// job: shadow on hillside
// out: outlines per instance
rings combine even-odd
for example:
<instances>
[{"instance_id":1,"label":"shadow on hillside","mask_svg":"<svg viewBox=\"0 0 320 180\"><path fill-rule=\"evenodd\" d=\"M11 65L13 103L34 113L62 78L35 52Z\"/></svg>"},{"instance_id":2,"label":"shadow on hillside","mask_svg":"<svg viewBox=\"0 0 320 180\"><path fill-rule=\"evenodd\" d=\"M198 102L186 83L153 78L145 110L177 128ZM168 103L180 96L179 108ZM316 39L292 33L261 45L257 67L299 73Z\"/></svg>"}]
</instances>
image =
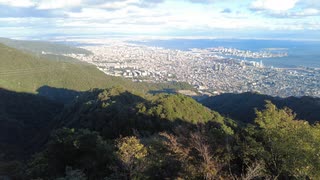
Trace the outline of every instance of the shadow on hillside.
<instances>
[{"instance_id":1,"label":"shadow on hillside","mask_svg":"<svg viewBox=\"0 0 320 180\"><path fill-rule=\"evenodd\" d=\"M300 119L309 121L310 123L314 123L320 120L320 98L308 97L309 96L301 97L293 97L283 98L275 97L253 93L248 93L236 94L226 93L228 94L217 95L219 96L210 97L199 102L211 109L220 113L221 114L246 123L252 123L255 117L255 108L259 110L264 109L265 101L269 100L279 108L287 107L293 110L293 112L297 114L297 118Z\"/></svg>"},{"instance_id":2,"label":"shadow on hillside","mask_svg":"<svg viewBox=\"0 0 320 180\"><path fill-rule=\"evenodd\" d=\"M148 91L148 93L153 94L153 95L163 93L172 94L176 94L176 90L174 89L163 89L161 90L154 90Z\"/></svg>"},{"instance_id":3,"label":"shadow on hillside","mask_svg":"<svg viewBox=\"0 0 320 180\"><path fill-rule=\"evenodd\" d=\"M46 143L52 131L61 127L84 128L100 132L105 137L112 138L129 135L133 135L136 129L140 133L145 135L169 129L179 124L189 124L188 122L178 119L173 122L166 119L140 113L136 107L140 103L148 103L146 99L126 91L114 96L108 97L99 104L90 104L90 99L94 103L99 97L99 92L104 91L99 89L88 92L81 92L44 86L38 89L39 94L37 95L26 93L20 93L7 90L0 88L0 146L1 150L0 154L5 154L5 156L0 156L0 160L27 159L32 154L40 150ZM80 97L68 106L64 106L61 102L71 102L76 95ZM103 108L103 103L110 104L108 107Z\"/></svg>"},{"instance_id":4,"label":"shadow on hillside","mask_svg":"<svg viewBox=\"0 0 320 180\"><path fill-rule=\"evenodd\" d=\"M19 93L0 88L0 145L2 146L0 154L4 153L6 156L0 158L11 159L19 158L20 159L25 157L35 151L45 143L50 132L50 125L56 115L62 111L63 105L43 97L27 93Z\"/></svg>"},{"instance_id":5,"label":"shadow on hillside","mask_svg":"<svg viewBox=\"0 0 320 180\"><path fill-rule=\"evenodd\" d=\"M158 132L166 131L173 132L175 128L182 125L185 128L192 129L196 129L197 125L181 119L168 120L156 111L149 113L144 113L158 105L151 104L151 101L127 91L121 90L116 88L105 90L96 89L89 92L78 93L74 91L47 87L44 87L39 89L43 94L36 95L25 93L19 93L6 90L0 89L0 155L0 163L12 160L24 161L30 159L31 155L44 149L49 139L50 135L54 130L65 127L80 129L86 129L99 132L105 139L113 139L125 136L148 136ZM46 97L54 97L58 94L73 96L80 95L75 101L67 105L63 105ZM217 122L210 122L205 125L219 128L220 124ZM169 171L175 167L165 166ZM172 106L178 106L183 104L176 103ZM139 105L144 105L146 109L144 109ZM192 111L192 107L186 109Z\"/></svg>"},{"instance_id":6,"label":"shadow on hillside","mask_svg":"<svg viewBox=\"0 0 320 180\"><path fill-rule=\"evenodd\" d=\"M196 128L196 125L183 119L168 120L165 116L166 110L159 112L158 110L157 104L150 104L152 102L140 96L131 93L127 91L104 98L102 90L98 90L95 92L91 92L87 94L83 94L75 103L64 110L57 119L57 123L56 128L63 127L73 128L88 129L100 132L102 136L109 139L113 139L122 136L126 136L135 135L136 132L143 136L147 136L162 131L171 131L176 127L181 125L192 128ZM175 106L184 105L182 104L172 104L172 109ZM189 110L193 111L191 106Z\"/></svg>"},{"instance_id":7,"label":"shadow on hillside","mask_svg":"<svg viewBox=\"0 0 320 180\"><path fill-rule=\"evenodd\" d=\"M37 91L38 95L60 103L66 104L72 102L76 97L80 96L85 92L81 92L73 90L62 88L58 88L47 86L43 86L37 89Z\"/></svg>"},{"instance_id":8,"label":"shadow on hillside","mask_svg":"<svg viewBox=\"0 0 320 180\"><path fill-rule=\"evenodd\" d=\"M84 128L100 132L104 137L112 139L121 136L134 135L136 130L143 135L147 135L166 130L170 130L179 125L194 127L195 125L182 119L169 120L163 117L162 112L157 112L155 105L151 105L149 101L140 96L124 91L118 94L111 94L101 95L102 90L97 89L89 92L79 92L71 90L55 88L47 86L44 86L38 89L38 94L19 93L0 88L0 159L23 159L42 148L47 141L52 130L63 127L78 128ZM282 99L269 96L247 93L242 94L224 94L219 96L211 97L201 102L210 108L222 114L244 122L252 122L255 116L254 108L262 109L266 100L270 100L280 108L285 106L290 108L297 114L297 118L307 120L312 123L320 119L319 108L320 110L320 98L304 97L299 98L293 97ZM156 110L151 113L145 113L152 108ZM73 102L66 106L63 104ZM146 106L144 108L138 105ZM74 101L75 97L79 97ZM187 110L191 112L191 108Z\"/></svg>"}]
</instances>

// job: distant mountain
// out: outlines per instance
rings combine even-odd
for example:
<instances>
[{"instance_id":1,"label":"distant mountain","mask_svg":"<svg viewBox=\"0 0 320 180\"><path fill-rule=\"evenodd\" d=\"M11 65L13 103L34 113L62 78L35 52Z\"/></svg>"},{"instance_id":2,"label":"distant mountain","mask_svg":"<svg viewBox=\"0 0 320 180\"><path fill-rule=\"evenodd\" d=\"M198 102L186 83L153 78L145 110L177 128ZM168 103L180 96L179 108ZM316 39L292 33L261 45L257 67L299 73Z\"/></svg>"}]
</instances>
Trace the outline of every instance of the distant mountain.
<instances>
[{"instance_id":1,"label":"distant mountain","mask_svg":"<svg viewBox=\"0 0 320 180\"><path fill-rule=\"evenodd\" d=\"M91 52L87 50L80 48L78 48L61 44L43 41L29 41L19 40L15 40L4 38L0 38L0 43L4 44L10 47L21 50L27 52L29 52L41 55L43 51L44 53L57 54L59 55L64 54L73 54L71 53L80 54L87 54L85 55L91 54Z\"/></svg>"},{"instance_id":2,"label":"distant mountain","mask_svg":"<svg viewBox=\"0 0 320 180\"><path fill-rule=\"evenodd\" d=\"M57 55L45 58L34 56L31 54L22 52L16 49L0 44L0 87L19 92L29 92L34 93L39 92L41 87L46 86L63 89L68 89L78 91L85 91L94 88L105 88L115 86L122 86L134 90L142 92L176 89L192 89L192 86L185 83L162 83L158 84L154 83L135 83L130 80L119 77L108 76L101 72L94 66L74 59L70 59ZM51 61L47 59L51 57Z\"/></svg>"},{"instance_id":3,"label":"distant mountain","mask_svg":"<svg viewBox=\"0 0 320 180\"><path fill-rule=\"evenodd\" d=\"M256 117L255 112L255 108L259 110L263 109L266 102L264 101L268 100L280 108L287 107L293 110L297 114L297 118L306 120L312 123L320 120L320 98L307 97L294 97L282 98L259 94L253 93L232 94L226 93L228 94L224 94L207 98L201 101L202 104L224 115L229 117L246 123L253 122L254 118Z\"/></svg>"}]
</instances>

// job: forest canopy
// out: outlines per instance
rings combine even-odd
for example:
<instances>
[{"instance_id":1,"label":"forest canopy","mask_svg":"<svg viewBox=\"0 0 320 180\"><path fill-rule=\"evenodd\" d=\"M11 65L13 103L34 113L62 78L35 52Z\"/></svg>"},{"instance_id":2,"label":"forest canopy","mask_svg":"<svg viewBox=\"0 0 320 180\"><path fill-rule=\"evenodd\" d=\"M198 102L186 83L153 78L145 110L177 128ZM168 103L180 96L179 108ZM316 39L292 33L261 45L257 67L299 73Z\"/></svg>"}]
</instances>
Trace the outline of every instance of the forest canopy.
<instances>
[{"instance_id":1,"label":"forest canopy","mask_svg":"<svg viewBox=\"0 0 320 180\"><path fill-rule=\"evenodd\" d=\"M96 89L83 94L72 103L64 107L58 115L54 117L50 124L50 135L48 134L48 141L23 158L3 158L9 152L4 152L1 160L0 173L18 179L180 179L267 179L271 178L286 179L316 179L320 178L319 170L320 166L320 160L318 152L320 151L320 125L297 119L295 114L288 108L279 109L269 101L265 102L265 107L255 112L255 120L251 123L244 124L225 117L201 105L191 98L183 95L170 95L166 94L148 95L131 92L121 87L103 90Z\"/></svg>"}]
</instances>

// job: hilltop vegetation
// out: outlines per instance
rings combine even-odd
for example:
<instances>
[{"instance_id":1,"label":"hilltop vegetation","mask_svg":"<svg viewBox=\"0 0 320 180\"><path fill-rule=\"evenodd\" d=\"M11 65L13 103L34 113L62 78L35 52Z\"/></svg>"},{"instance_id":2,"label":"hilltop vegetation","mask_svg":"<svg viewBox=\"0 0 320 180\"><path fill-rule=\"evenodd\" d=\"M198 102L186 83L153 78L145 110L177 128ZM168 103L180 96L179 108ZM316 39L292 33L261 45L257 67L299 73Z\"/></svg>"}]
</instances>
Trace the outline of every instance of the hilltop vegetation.
<instances>
[{"instance_id":1,"label":"hilltop vegetation","mask_svg":"<svg viewBox=\"0 0 320 180\"><path fill-rule=\"evenodd\" d=\"M71 104L67 106L62 110L62 105L38 96L30 94L24 94L16 93L5 90L1 93L4 100L2 105L1 120L5 129L7 123L20 128L18 129L12 129L7 134L3 134L2 143L3 147L13 147L9 150L0 152L5 158L0 160L8 165L0 166L0 174L8 173L9 170L20 173L14 175L27 173L30 177L34 177L38 176L47 179L49 175L53 177L63 176L68 165L72 165L71 161L82 164L83 162L74 159L80 154L86 154L82 149L78 152L78 148L69 150L65 149L72 143L79 141L81 148L84 147L90 148L87 153L90 158L85 155L88 161L95 161L93 156L89 154L98 151L108 151L108 157L100 157L95 160L99 161L101 160L105 163L111 163L109 158L116 163L113 155L114 147L108 143L122 136L133 136L138 133L146 137L152 137L158 133L164 131L173 132L176 127L183 126L195 127L197 123L204 122L215 122L217 126L224 126L224 118L188 97L180 95L147 95L130 92L122 88L114 88L102 90L94 90L84 93ZM49 132L57 133L54 137L59 139L54 139L48 143L48 148L55 148L46 150L36 156L30 168L25 169L22 164L15 161L30 157L32 149L34 153L43 147L43 143L48 137ZM95 170L92 176L99 179L103 177L98 174L108 175L108 170ZM22 133L22 136L12 140L12 136ZM14 110L8 108L11 104L16 104ZM25 105L29 106L22 111L18 110ZM101 145L90 144L100 141ZM175 114L165 113L172 111L178 112ZM64 149L73 154L74 156L63 151ZM69 162L65 162L65 158L72 160ZM25 149L31 146L30 152ZM25 104L25 100L32 105ZM98 138L91 142L91 138ZM41 163L49 163L49 166L45 165ZM22 171L13 168L22 168ZM42 169L44 168L55 168L53 169ZM39 127L42 131L36 130ZM194 109L190 108L192 106L196 107ZM67 139L61 141L60 138ZM59 159L61 154L63 159ZM53 117L56 112L58 115ZM24 134L29 136L22 137ZM81 143L90 143L86 145ZM62 150L58 153L58 149ZM71 128L66 129L62 127ZM48 158L55 158L50 160ZM42 116L36 116L38 114Z\"/></svg>"},{"instance_id":2,"label":"hilltop vegetation","mask_svg":"<svg viewBox=\"0 0 320 180\"><path fill-rule=\"evenodd\" d=\"M16 141L12 142L11 135L16 134L16 130L10 131L5 142L2 137L2 147L12 147L1 149L0 174L21 179L153 179L230 179L234 178L239 179L303 179L308 178L319 179L320 160L317 154L320 150L320 125L311 125L306 121L298 120L289 108L279 109L271 103L267 102L264 109L256 111L256 117L252 123L240 126L234 121L206 108L188 97L181 95L170 95L166 94L148 95L131 92L122 88L96 89L84 93L72 103L61 109L57 116L39 117L47 119L47 126L40 125L45 121L37 120L36 116L26 117L30 121L26 121L20 116L8 116L21 111L11 112L3 106L2 119L8 119L4 123L16 123L22 129L30 130L27 139L34 139L23 143ZM38 99L35 95L19 94L6 91L7 99L15 102L18 109L27 99L32 105L26 112L45 115L48 110L61 107L51 101ZM44 139L46 143L39 143L27 154L21 149ZM34 128L39 128L44 131L35 131ZM20 157L24 157L28 161L22 161ZM41 108L36 104L42 104Z\"/></svg>"},{"instance_id":3,"label":"hilltop vegetation","mask_svg":"<svg viewBox=\"0 0 320 180\"><path fill-rule=\"evenodd\" d=\"M135 129L142 133L145 132L155 132L167 129L174 124L183 124L188 123L195 124L201 122L207 122L213 119L219 120L221 124L223 122L222 117L199 104L194 100L188 97L181 95L170 95L160 94L152 96L150 95L146 96L142 94L133 93L121 88L111 88L113 89L101 90L95 90L87 92L75 100L73 104L68 106L57 119L59 123L58 127L80 128L85 129L92 129L100 132L106 137L112 138L116 137L120 134L127 135L133 134L132 130Z\"/></svg>"}]
</instances>

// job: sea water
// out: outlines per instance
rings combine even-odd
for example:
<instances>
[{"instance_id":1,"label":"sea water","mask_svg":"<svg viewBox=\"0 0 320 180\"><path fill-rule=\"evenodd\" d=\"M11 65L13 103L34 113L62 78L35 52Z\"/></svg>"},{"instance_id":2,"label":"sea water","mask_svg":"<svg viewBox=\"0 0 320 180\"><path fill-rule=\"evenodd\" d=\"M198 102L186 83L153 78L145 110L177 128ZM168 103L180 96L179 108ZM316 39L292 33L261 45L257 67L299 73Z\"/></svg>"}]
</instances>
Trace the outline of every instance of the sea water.
<instances>
[{"instance_id":1,"label":"sea water","mask_svg":"<svg viewBox=\"0 0 320 180\"><path fill-rule=\"evenodd\" d=\"M246 58L246 60L259 62L262 60L264 65L278 67L303 67L320 68L320 41L313 41L291 40L272 40L250 39L172 39L168 40L159 40L137 41L131 41L131 43L140 44L151 46L163 47L163 48L184 50L187 51L193 48L200 48L202 49L207 48L220 47L229 48L233 48L241 50L248 50L253 52L257 52L266 51L272 52L274 51L279 52L279 51L288 53L288 56L284 57L270 58ZM237 58L241 60L245 58L239 57Z\"/></svg>"}]
</instances>

